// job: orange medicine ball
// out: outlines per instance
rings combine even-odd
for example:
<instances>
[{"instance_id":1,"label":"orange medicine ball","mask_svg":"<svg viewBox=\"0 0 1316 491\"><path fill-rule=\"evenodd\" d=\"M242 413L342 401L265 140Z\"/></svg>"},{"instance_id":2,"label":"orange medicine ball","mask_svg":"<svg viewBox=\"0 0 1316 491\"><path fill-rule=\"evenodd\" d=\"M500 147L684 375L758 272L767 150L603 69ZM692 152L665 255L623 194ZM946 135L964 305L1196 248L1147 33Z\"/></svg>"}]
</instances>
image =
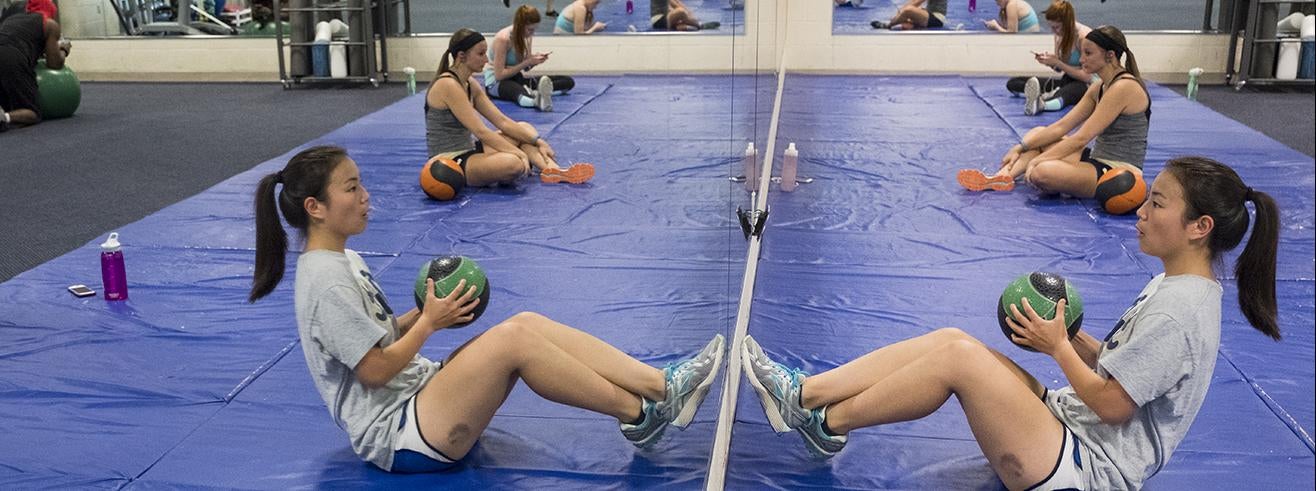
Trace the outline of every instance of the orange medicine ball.
<instances>
[{"instance_id":1,"label":"orange medicine ball","mask_svg":"<svg viewBox=\"0 0 1316 491\"><path fill-rule=\"evenodd\" d=\"M1147 196L1147 186L1141 175L1126 168L1116 168L1105 172L1098 181L1095 193L1095 197L1107 213L1120 215L1135 211L1145 200Z\"/></svg>"},{"instance_id":2,"label":"orange medicine ball","mask_svg":"<svg viewBox=\"0 0 1316 491\"><path fill-rule=\"evenodd\" d=\"M432 198L445 201L454 199L463 189L466 181L463 170L458 163L450 159L437 156L430 159L424 166L420 173L420 184L425 194Z\"/></svg>"}]
</instances>

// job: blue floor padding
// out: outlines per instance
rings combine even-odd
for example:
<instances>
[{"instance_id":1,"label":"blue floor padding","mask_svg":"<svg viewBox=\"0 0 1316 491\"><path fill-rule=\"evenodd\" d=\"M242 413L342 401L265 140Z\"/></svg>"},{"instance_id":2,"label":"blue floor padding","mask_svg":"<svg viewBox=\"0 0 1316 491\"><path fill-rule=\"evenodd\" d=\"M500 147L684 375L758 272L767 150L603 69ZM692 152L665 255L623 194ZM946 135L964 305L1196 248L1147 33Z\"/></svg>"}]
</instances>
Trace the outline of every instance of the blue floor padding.
<instances>
[{"instance_id":1,"label":"blue floor padding","mask_svg":"<svg viewBox=\"0 0 1316 491\"><path fill-rule=\"evenodd\" d=\"M70 282L97 284L97 241L0 284L0 374L0 411L7 431L0 453L0 487L179 488L395 487L401 485L469 487L697 487L703 480L720 396L712 395L687 432L672 430L654 452L635 451L608 418L546 402L520 387L495 419L483 443L461 470L437 476L395 476L378 471L353 456L346 436L333 423L307 377L292 310L292 273L269 298L247 305L254 244L250 194L260 176L283 167L293 151L122 229L132 299L113 305L98 297L77 300L62 291ZM418 191L418 171L425 159L420 95L410 97L312 142L344 145L362 170L373 206L368 230L347 244L362 253L398 313L411 309L415 267L434 254L459 253L478 258L491 279L493 296L484 317L466 329L443 332L430 339L422 353L440 359L469 338L518 311L537 311L590 332L656 367L686 357L733 323L746 245L734 220L733 183L727 182L734 146L764 131L767 115L758 113L756 100L770 100L771 88L762 77L641 77L582 78L572 94L555 99L556 112L540 113L499 103L514 118L532 121L553 142L562 160L594 162L599 174L582 186L544 185L530 178L513 187L469 191L451 203L428 200ZM570 123L576 119L620 122L612 128ZM637 119L635 108L656 108Z\"/></svg>"},{"instance_id":2,"label":"blue floor padding","mask_svg":"<svg viewBox=\"0 0 1316 491\"><path fill-rule=\"evenodd\" d=\"M254 244L250 194L260 176L283 167L293 151L119 230L125 245L131 300L121 303L70 297L63 288L74 282L98 286L97 240L0 285L0 488L381 488L690 489L703 487L720 396L716 389L687 431L670 430L655 450L638 451L625 442L610 418L546 402L522 386L514 390L470 458L452 473L415 476L387 474L357 459L310 382L294 324L291 274L266 300L247 304ZM518 311L536 311L585 330L655 367L687 356L735 321L746 247L733 212L749 202L742 185L728 182L747 140L763 149L775 83L769 76L586 76L546 114L498 103L512 117L533 122L553 143L562 161L594 162L599 174L586 186L543 185L531 178L511 187L470 191L452 202L435 202L419 194L416 177L425 155L420 95L405 99L309 143L343 144L361 167L373 206L368 231L348 242L369 264L396 312L410 310L415 267L434 254L457 253L477 258L491 279L492 298L484 317L467 328L435 334L421 352L438 360L469 338ZM792 76L787 77L777 154L792 140L800 149L802 174L816 179L791 194L773 191L749 331L780 360L816 373L893 342L943 326L960 327L1007 353L1050 387L1064 385L1062 372L1048 358L1010 348L993 319L996 295L1014 276L1037 268L1062 272L1078 284L1086 305L1085 328L1101 337L1160 265L1138 252L1131 216L1108 217L1090 200L1040 198L1022 188L1012 193L966 193L953 182L955 169L990 166L1019 134L1060 116L1025 117L999 78ZM1231 163L1253 187L1272 193L1284 208L1278 290L1285 341L1275 344L1250 328L1235 306L1233 281L1226 280L1221 349L1209 396L1193 428L1165 469L1147 484L1154 489L1308 487L1314 473L1313 329L1316 294L1313 160L1158 86L1150 87L1155 105L1147 169L1153 177L1167 158L1193 151ZM830 462L810 462L796 435L773 436L748 385L741 386L727 479L729 489L892 488L991 489L1000 487L954 401L924 420L855 431L848 449Z\"/></svg>"},{"instance_id":3,"label":"blue floor padding","mask_svg":"<svg viewBox=\"0 0 1316 491\"><path fill-rule=\"evenodd\" d=\"M1077 284L1086 306L1084 327L1100 338L1161 265L1140 253L1132 229L1136 217L1104 215L1091 200L1040 198L1024 186L1011 193L971 193L961 190L952 177L960 167L992 167L1006 148L1031 127L1055 121L1061 115L1023 116L1021 99L1009 97L1002 78L912 77L849 77L792 75L787 78L778 146L794 141L800 150L800 173L816 179L791 193L770 194L772 215L764 244L749 331L778 360L816 374L877 348L945 326L960 327L1010 356L1050 387L1065 386L1063 374L1051 359L1012 348L1000 332L994 310L998 294L1015 275L1038 269L1061 272ZM1278 291L1285 341L1276 344L1250 328L1237 308L1231 270L1224 271L1226 295L1221 350L1209 396L1189 434L1161 473L1147 483L1153 489L1306 487L1313 479L1312 427L1313 354L1312 159L1153 84L1154 111L1147 166L1150 178L1173 156L1197 152L1232 164L1250 185L1273 194L1284 208ZM848 449L828 463L809 462L798 435L773 436L748 385L742 384L727 480L733 489L870 488L989 489L1001 486L977 446L955 400L924 420L853 431Z\"/></svg>"}]
</instances>

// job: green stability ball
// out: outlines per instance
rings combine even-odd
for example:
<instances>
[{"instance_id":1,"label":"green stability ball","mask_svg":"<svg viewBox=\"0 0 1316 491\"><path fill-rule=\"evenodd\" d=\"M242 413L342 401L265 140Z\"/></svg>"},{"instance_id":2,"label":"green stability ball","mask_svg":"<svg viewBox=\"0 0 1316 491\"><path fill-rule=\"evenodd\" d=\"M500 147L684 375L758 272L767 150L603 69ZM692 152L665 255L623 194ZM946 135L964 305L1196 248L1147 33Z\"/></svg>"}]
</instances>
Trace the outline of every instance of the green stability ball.
<instances>
[{"instance_id":1,"label":"green stability ball","mask_svg":"<svg viewBox=\"0 0 1316 491\"><path fill-rule=\"evenodd\" d=\"M471 313L473 322L483 314L489 303L489 283L484 272L474 260L463 256L442 256L424 262L421 266L415 282L415 300L418 308L423 309L424 305L427 279L434 279L436 297L444 297L451 293L461 279L465 279L468 287L475 286L479 303ZM470 323L462 323L450 327L463 327Z\"/></svg>"},{"instance_id":2,"label":"green stability ball","mask_svg":"<svg viewBox=\"0 0 1316 491\"><path fill-rule=\"evenodd\" d=\"M81 98L80 83L75 73L66 65L58 70L53 70L47 67L44 58L37 63L36 76L38 87L38 105L43 119L55 119L71 117L80 105Z\"/></svg>"},{"instance_id":3,"label":"green stability ball","mask_svg":"<svg viewBox=\"0 0 1316 491\"><path fill-rule=\"evenodd\" d=\"M1003 333L1013 342L1013 331L1005 319L1015 319L1008 306L1016 305L1022 315L1025 311L1022 301L1025 297L1038 315L1047 320L1055 318L1057 302L1064 297L1067 301L1065 312L1068 334L1071 339L1080 329L1083 316L1083 307L1082 300L1073 286L1063 277L1054 273L1034 272L1019 277L1010 283L1002 294L998 303L998 320ZM1032 348L1016 344L1025 350L1036 351Z\"/></svg>"}]
</instances>

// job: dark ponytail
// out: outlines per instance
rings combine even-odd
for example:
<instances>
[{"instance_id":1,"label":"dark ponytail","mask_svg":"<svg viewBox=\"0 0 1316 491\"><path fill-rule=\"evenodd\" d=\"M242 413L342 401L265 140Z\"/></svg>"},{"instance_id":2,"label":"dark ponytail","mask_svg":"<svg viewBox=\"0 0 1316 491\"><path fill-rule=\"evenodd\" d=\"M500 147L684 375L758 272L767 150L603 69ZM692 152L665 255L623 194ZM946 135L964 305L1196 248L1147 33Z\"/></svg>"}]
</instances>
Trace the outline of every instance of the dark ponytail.
<instances>
[{"instance_id":1,"label":"dark ponytail","mask_svg":"<svg viewBox=\"0 0 1316 491\"><path fill-rule=\"evenodd\" d=\"M1182 157L1168 161L1165 170L1183 186L1186 204L1185 220L1194 220L1204 215L1212 217L1214 224L1208 243L1212 261L1219 261L1224 253L1236 247L1248 231L1250 218L1246 202L1251 201L1255 207L1256 222L1246 245L1235 266L1240 307L1250 324L1259 331L1276 340L1281 338L1277 319L1276 282L1276 261L1279 233L1279 211L1276 202L1267 194L1248 187L1232 169L1216 161L1203 157Z\"/></svg>"},{"instance_id":2,"label":"dark ponytail","mask_svg":"<svg viewBox=\"0 0 1316 491\"><path fill-rule=\"evenodd\" d=\"M1114 51L1116 61L1120 61L1121 55L1123 55L1124 61L1122 65L1124 69L1138 79L1139 83L1144 84L1135 57L1131 50L1128 46L1126 37L1119 29L1114 26L1108 25L1103 25L1092 30L1114 42L1115 46L1101 46L1101 42L1096 42L1103 50ZM1097 41L1089 37L1089 40Z\"/></svg>"},{"instance_id":3,"label":"dark ponytail","mask_svg":"<svg viewBox=\"0 0 1316 491\"><path fill-rule=\"evenodd\" d=\"M469 47L465 50L459 49L468 36L479 34L479 33L468 28L461 28L452 34L450 40L448 49L442 54L440 64L436 75L436 79L444 73L449 71L456 58L458 52L464 52L470 49Z\"/></svg>"},{"instance_id":4,"label":"dark ponytail","mask_svg":"<svg viewBox=\"0 0 1316 491\"><path fill-rule=\"evenodd\" d=\"M309 222L303 203L308 196L321 201L326 201L325 191L332 172L348 155L343 148L331 146L318 146L304 150L293 157L283 170L263 177L258 184L254 199L256 227L256 255L252 287L248 302L253 302L269 294L281 282L286 266L285 261L288 244L287 235L278 216L281 212L285 221L305 235ZM282 184L282 190L276 193L276 186Z\"/></svg>"}]
</instances>

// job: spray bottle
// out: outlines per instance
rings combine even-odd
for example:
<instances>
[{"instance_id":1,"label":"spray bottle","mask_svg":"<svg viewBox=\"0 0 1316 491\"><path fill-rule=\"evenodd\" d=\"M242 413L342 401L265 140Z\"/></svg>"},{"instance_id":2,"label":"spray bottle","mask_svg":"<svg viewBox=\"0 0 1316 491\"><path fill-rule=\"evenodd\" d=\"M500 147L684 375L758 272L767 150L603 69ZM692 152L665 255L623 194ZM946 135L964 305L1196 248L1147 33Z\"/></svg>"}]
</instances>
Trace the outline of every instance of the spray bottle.
<instances>
[{"instance_id":1,"label":"spray bottle","mask_svg":"<svg viewBox=\"0 0 1316 491\"><path fill-rule=\"evenodd\" d=\"M749 142L744 154L743 162L745 177L745 184L746 190L752 192L756 191L759 179L757 169L757 152L752 142Z\"/></svg>"},{"instance_id":2,"label":"spray bottle","mask_svg":"<svg viewBox=\"0 0 1316 491\"><path fill-rule=\"evenodd\" d=\"M784 153L782 168L781 185L781 190L785 192L791 192L797 187L797 180L798 152L793 141L788 146Z\"/></svg>"},{"instance_id":3,"label":"spray bottle","mask_svg":"<svg viewBox=\"0 0 1316 491\"><path fill-rule=\"evenodd\" d=\"M1205 71L1201 68L1193 68L1188 71L1189 78L1185 92L1188 100L1193 101L1197 100L1198 85L1199 83L1198 79Z\"/></svg>"}]
</instances>

